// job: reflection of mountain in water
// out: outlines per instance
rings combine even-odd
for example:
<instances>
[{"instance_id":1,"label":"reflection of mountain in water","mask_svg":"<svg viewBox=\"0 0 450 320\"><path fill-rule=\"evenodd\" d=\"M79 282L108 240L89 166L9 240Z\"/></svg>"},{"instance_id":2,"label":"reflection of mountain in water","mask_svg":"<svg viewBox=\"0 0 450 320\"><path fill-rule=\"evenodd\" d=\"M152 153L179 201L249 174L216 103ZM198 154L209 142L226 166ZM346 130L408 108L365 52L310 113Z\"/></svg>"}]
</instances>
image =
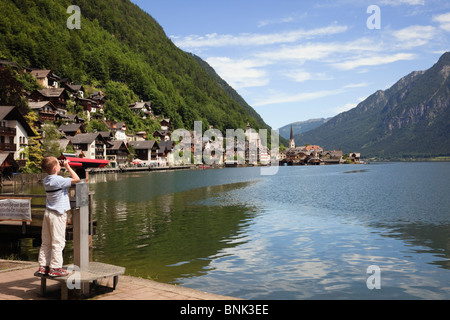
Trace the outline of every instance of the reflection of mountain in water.
<instances>
[{"instance_id":1,"label":"reflection of mountain in water","mask_svg":"<svg viewBox=\"0 0 450 320\"><path fill-rule=\"evenodd\" d=\"M140 195L128 196L118 196L119 201L112 200L110 196L104 196L120 185L124 193L139 189L134 178L118 182L93 185L96 192L95 201L95 217L98 222L97 235L94 239L94 260L113 263L127 267L128 274L149 278L168 283L176 282L176 278L200 275L208 266L210 261L209 257L218 255L223 249L245 242L244 230L249 224L254 214L251 207L221 203L205 205L203 201L228 191L242 188L250 183L244 182L199 188L175 193L158 194L145 201L134 201ZM124 198L134 199L129 201L121 200Z\"/></svg>"}]
</instances>

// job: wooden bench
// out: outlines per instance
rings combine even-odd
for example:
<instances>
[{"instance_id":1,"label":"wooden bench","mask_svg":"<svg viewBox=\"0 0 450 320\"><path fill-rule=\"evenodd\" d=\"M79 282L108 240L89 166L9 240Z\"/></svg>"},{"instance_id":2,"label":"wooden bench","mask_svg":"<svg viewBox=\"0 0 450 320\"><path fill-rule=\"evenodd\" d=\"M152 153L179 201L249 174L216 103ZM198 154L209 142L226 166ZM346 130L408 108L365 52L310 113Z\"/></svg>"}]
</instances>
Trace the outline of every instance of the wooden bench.
<instances>
[{"instance_id":1,"label":"wooden bench","mask_svg":"<svg viewBox=\"0 0 450 320\"><path fill-rule=\"evenodd\" d=\"M60 282L61 284L61 300L68 300L69 283L75 286L77 281L81 285L77 287L81 288L92 282L96 283L100 279L113 277L113 291L116 287L119 279L119 275L125 274L125 269L126 268L97 262L90 262L88 270L79 271L75 271L67 276L59 277L52 277L47 275L43 275L36 272L34 275L41 278L41 287L40 289L42 297L46 295L46 287L48 279ZM64 266L63 269L70 271L70 266Z\"/></svg>"}]
</instances>

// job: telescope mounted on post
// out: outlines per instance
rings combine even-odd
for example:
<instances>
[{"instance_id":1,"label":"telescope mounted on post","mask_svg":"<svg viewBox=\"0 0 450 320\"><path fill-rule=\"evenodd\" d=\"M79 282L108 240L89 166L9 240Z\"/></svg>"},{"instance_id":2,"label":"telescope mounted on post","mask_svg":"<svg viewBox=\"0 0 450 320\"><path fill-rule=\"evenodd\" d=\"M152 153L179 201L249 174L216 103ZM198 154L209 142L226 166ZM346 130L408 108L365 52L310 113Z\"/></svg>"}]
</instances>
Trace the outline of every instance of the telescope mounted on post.
<instances>
[{"instance_id":1,"label":"telescope mounted on post","mask_svg":"<svg viewBox=\"0 0 450 320\"><path fill-rule=\"evenodd\" d=\"M102 168L109 164L108 160L93 159L81 158L76 157L76 154L62 153L60 157L59 156L59 160L67 160L69 161L69 165L73 168L80 178L81 179L85 179L86 177L86 169L91 168Z\"/></svg>"}]
</instances>

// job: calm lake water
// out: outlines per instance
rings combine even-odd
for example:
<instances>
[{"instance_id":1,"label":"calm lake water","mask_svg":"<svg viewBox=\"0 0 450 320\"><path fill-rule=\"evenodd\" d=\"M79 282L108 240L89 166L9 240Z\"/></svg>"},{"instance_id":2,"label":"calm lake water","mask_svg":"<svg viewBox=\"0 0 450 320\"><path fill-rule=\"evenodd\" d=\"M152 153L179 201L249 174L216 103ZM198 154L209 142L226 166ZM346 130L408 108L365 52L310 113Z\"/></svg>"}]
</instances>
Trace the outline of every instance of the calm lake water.
<instances>
[{"instance_id":1,"label":"calm lake water","mask_svg":"<svg viewBox=\"0 0 450 320\"><path fill-rule=\"evenodd\" d=\"M450 163L381 163L366 165L307 166L280 167L276 175L262 176L259 168L229 168L225 169L90 175L90 189L94 191L94 215L98 222L97 233L94 237L93 260L124 266L128 274L202 290L207 292L249 299L450 299ZM379 266L380 289L368 289L367 279L376 275L368 272L368 266Z\"/></svg>"}]
</instances>

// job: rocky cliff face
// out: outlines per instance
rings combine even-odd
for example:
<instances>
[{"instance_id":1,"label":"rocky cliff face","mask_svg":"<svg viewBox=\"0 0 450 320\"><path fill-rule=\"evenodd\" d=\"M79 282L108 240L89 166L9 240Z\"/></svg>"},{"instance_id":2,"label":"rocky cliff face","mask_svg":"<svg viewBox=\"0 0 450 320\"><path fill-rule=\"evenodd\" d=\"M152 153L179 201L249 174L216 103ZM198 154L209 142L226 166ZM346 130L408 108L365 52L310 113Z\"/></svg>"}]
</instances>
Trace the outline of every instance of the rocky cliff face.
<instances>
[{"instance_id":1,"label":"rocky cliff face","mask_svg":"<svg viewBox=\"0 0 450 320\"><path fill-rule=\"evenodd\" d=\"M354 109L338 115L316 129L295 137L297 144L308 143L320 144L329 149L343 148L364 153L370 156L396 157L409 156L425 157L429 156L448 155L450 151L450 53L445 53L433 67L425 71L415 71L404 77L390 88L384 91L379 90L362 102Z\"/></svg>"}]
</instances>

